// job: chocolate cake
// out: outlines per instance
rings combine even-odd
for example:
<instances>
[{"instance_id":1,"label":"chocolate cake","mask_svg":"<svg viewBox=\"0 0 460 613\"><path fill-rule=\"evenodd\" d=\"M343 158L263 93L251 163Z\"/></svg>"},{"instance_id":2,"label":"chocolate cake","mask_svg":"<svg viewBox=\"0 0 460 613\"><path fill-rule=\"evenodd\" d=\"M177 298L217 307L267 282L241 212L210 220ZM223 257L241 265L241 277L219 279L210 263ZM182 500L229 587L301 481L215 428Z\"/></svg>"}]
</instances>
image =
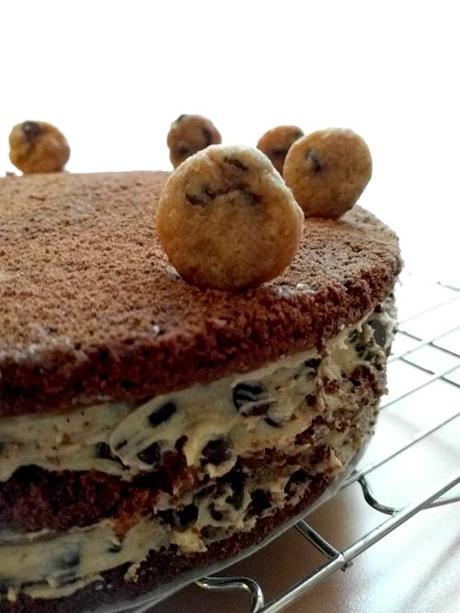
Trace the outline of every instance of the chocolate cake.
<instances>
[{"instance_id":1,"label":"chocolate cake","mask_svg":"<svg viewBox=\"0 0 460 613\"><path fill-rule=\"evenodd\" d=\"M0 611L64 612L96 610L104 604L138 598L182 573L231 557L264 538L283 522L301 513L345 472L374 429L380 395L385 391L385 366L394 328L393 287L401 266L397 236L367 211L356 206L339 220L307 218L300 249L290 267L278 279L251 290L231 292L193 287L184 282L169 264L154 234L154 211L168 172L134 172L81 175L62 173L0 178Z\"/></svg>"}]
</instances>

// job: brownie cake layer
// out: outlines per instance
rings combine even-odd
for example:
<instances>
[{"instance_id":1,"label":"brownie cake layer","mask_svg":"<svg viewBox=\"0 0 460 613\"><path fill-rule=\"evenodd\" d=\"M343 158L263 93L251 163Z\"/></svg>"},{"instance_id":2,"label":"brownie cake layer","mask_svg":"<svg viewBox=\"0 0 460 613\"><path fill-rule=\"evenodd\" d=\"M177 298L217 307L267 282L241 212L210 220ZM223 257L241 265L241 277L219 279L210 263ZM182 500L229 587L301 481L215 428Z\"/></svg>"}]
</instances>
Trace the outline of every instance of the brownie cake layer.
<instances>
[{"instance_id":1,"label":"brownie cake layer","mask_svg":"<svg viewBox=\"0 0 460 613\"><path fill-rule=\"evenodd\" d=\"M63 410L74 407L123 399L135 401L195 384L213 381L234 372L243 373L300 350L321 346L344 326L358 321L390 293L401 265L397 237L372 215L357 207L339 221L307 219L301 248L289 269L277 280L251 291L236 293L197 289L186 284L172 271L154 235L154 210L168 173L158 172L77 175L62 173L0 179L0 412L5 415Z\"/></svg>"}]
</instances>

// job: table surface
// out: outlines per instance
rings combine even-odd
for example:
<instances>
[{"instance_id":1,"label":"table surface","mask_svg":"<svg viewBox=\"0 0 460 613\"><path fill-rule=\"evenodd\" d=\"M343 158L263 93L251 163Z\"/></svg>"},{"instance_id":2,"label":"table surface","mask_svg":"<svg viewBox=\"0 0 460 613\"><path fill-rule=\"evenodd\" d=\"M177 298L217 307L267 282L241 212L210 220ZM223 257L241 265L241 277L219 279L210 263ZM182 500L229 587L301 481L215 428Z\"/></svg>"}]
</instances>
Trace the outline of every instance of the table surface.
<instances>
[{"instance_id":1,"label":"table surface","mask_svg":"<svg viewBox=\"0 0 460 613\"><path fill-rule=\"evenodd\" d=\"M338 571L307 593L287 610L291 613L326 612L381 613L418 612L453 613L459 610L460 590L460 501L443 506L422 511L358 557L345 572ZM429 283L407 274L397 292L401 325L392 350L395 356L416 346L418 338L426 340L457 328L437 341L389 364L388 373L389 394L383 399L383 409L374 438L360 465L376 461L398 448L419 432L456 413L460 408L460 294L455 288ZM369 481L379 501L398 508L406 505L460 468L460 419L456 419L369 475ZM263 587L266 603L325 560L295 529L291 529L252 557L227 569L225 575L243 575L255 579ZM363 499L360 486L356 483L342 491L307 518L308 523L338 549L344 549L387 518L370 507ZM249 597L242 592L210 593L193 585L155 607L155 613L202 612L236 613L249 611ZM399 400L402 394L434 378L431 373L439 373L455 367L459 368ZM451 491L448 495L460 495L458 488Z\"/></svg>"}]
</instances>

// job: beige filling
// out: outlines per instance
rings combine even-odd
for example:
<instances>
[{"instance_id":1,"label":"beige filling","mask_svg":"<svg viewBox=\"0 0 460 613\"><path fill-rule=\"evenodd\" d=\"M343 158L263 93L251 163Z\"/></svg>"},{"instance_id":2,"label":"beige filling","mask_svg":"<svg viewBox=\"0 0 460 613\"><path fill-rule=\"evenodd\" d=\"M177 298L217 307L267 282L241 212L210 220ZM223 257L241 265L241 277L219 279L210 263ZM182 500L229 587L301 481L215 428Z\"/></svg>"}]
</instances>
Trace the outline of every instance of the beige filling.
<instances>
[{"instance_id":1,"label":"beige filling","mask_svg":"<svg viewBox=\"0 0 460 613\"><path fill-rule=\"evenodd\" d=\"M49 536L42 533L28 535L23 541L0 546L0 576L10 587L9 598L14 598L14 592L22 588L22 592L35 597L54 598L71 593L82 586L101 578L99 573L126 563L142 561L150 550L158 550L169 541L165 529L153 522L143 518L125 534L122 544L115 534L110 521L105 520L94 526L73 530L61 536Z\"/></svg>"}]
</instances>

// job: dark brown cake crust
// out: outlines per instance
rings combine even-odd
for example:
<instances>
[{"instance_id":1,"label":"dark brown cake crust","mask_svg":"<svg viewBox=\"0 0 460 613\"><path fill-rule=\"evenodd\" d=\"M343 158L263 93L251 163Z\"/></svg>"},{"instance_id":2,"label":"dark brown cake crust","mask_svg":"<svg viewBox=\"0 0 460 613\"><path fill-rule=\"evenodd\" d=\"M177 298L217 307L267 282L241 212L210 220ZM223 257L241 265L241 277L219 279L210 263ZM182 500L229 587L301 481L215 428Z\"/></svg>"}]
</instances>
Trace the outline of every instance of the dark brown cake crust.
<instances>
[{"instance_id":1,"label":"dark brown cake crust","mask_svg":"<svg viewBox=\"0 0 460 613\"><path fill-rule=\"evenodd\" d=\"M197 289L181 281L168 264L154 234L154 210L167 172L122 173L79 175L62 173L0 179L0 415L69 409L73 406L123 399L139 399L221 377L232 372L245 372L298 350L320 345L341 327L359 319L390 293L401 265L397 237L377 219L357 206L340 221L313 219L306 221L302 245L292 265L279 279L254 290L237 293Z\"/></svg>"},{"instance_id":2,"label":"dark brown cake crust","mask_svg":"<svg viewBox=\"0 0 460 613\"><path fill-rule=\"evenodd\" d=\"M246 548L258 543L279 525L298 515L315 501L325 490L331 482L323 475L314 478L309 489L304 497L296 506L286 507L272 516L260 519L254 529L211 544L206 552L187 555L177 555L175 547L171 547L168 551L151 552L145 562L142 563L136 582L126 582L123 577L129 565L125 565L104 573L104 589L96 589L100 582L94 583L76 592L69 597L49 600L35 599L22 595L13 603L0 599L0 612L20 613L78 613L94 611L104 605L113 605L118 602L131 602L144 596L160 585L168 583L180 574L196 568L204 568L222 560L227 560L239 554Z\"/></svg>"}]
</instances>

